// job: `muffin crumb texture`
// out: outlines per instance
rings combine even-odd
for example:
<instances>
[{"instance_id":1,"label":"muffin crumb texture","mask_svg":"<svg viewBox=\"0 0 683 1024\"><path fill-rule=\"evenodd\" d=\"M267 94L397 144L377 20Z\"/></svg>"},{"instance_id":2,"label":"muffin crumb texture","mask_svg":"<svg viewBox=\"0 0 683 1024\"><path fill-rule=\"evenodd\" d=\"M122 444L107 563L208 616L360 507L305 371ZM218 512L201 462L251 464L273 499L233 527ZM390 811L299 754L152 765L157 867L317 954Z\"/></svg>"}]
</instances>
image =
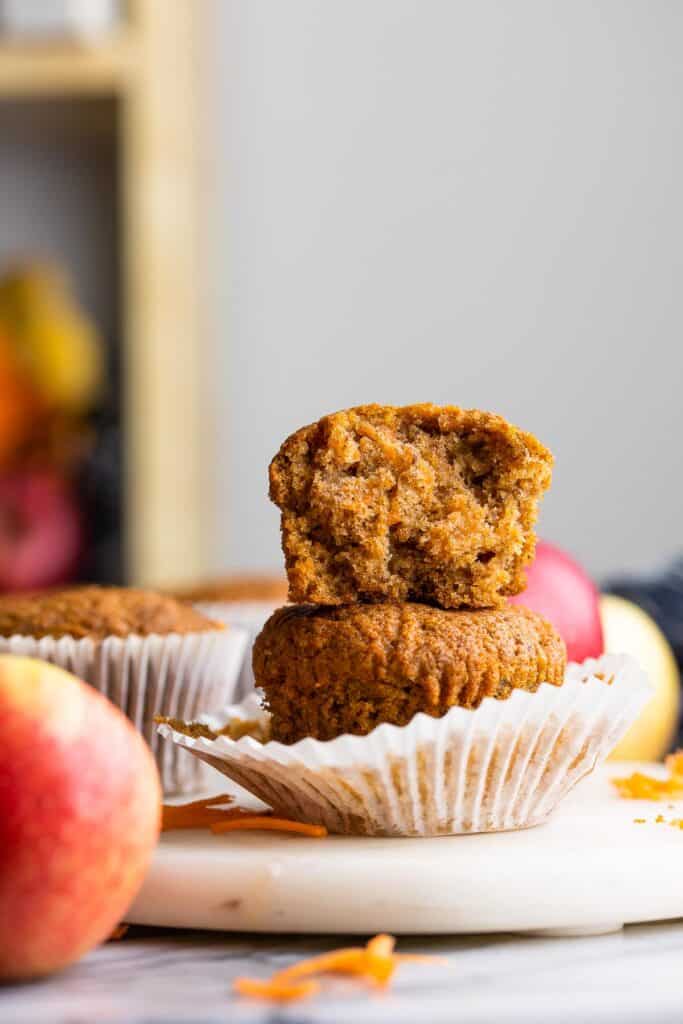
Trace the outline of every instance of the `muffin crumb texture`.
<instances>
[{"instance_id":1,"label":"muffin crumb texture","mask_svg":"<svg viewBox=\"0 0 683 1024\"><path fill-rule=\"evenodd\" d=\"M533 436L512 426L497 414L424 404L401 408L371 405L335 413L299 430L285 441L270 465L270 497L279 506L290 601L332 605L363 601L422 601L446 608L502 606L506 597L525 588L524 566L533 558L538 500L550 484L552 456Z\"/></svg>"},{"instance_id":2,"label":"muffin crumb texture","mask_svg":"<svg viewBox=\"0 0 683 1024\"><path fill-rule=\"evenodd\" d=\"M22 635L37 638L46 636L103 639L109 636L188 634L223 629L222 625L207 618L193 608L170 597L152 591L113 587L85 586L39 593L21 594L8 594L0 596L0 636Z\"/></svg>"},{"instance_id":3,"label":"muffin crumb texture","mask_svg":"<svg viewBox=\"0 0 683 1024\"><path fill-rule=\"evenodd\" d=\"M515 688L534 692L541 683L562 685L566 663L566 647L555 629L538 615L520 606L494 610L448 611L420 604L358 604L339 607L293 606L275 611L254 644L253 663L256 681L264 690L271 718L272 738L288 744L308 736L325 741L345 733L365 735L384 722L400 726L407 725L418 711L439 718L455 705L475 709L486 696L505 700Z\"/></svg>"}]
</instances>

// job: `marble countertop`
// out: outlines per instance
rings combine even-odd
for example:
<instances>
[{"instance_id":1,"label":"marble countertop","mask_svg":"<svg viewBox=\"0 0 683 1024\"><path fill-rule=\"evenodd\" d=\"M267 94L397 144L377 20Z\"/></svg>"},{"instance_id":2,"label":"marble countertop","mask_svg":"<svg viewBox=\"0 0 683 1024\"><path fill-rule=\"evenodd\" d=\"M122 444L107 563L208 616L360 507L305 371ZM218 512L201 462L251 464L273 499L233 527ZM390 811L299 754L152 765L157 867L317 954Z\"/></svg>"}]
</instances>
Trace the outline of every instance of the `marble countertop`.
<instances>
[{"instance_id":1,"label":"marble countertop","mask_svg":"<svg viewBox=\"0 0 683 1024\"><path fill-rule=\"evenodd\" d=\"M312 1000L288 1006L238 999L231 992L231 980L238 975L263 976L300 958L346 943L328 937L254 936L133 928L123 940L103 945L71 969L51 979L28 985L0 988L0 1021L4 1024L262 1024L419 1024L476 1024L496 1021L553 1024L650 1024L679 1024L683 1019L683 921L629 927L618 933L588 938L545 939L508 935L400 939L399 950L437 954L447 959L447 966L402 965L388 993L372 992L355 982L342 979L326 981L323 994Z\"/></svg>"}]
</instances>

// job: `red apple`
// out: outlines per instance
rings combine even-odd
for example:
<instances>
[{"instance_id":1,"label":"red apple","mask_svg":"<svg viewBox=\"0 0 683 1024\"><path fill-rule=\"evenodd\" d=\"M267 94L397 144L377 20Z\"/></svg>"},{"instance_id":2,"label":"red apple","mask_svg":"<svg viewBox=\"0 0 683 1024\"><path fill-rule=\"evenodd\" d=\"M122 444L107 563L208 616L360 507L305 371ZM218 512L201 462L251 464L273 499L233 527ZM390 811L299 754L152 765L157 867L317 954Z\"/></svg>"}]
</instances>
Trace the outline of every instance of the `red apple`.
<instances>
[{"instance_id":1,"label":"red apple","mask_svg":"<svg viewBox=\"0 0 683 1024\"><path fill-rule=\"evenodd\" d=\"M161 792L158 774L151 751L123 713L92 688L56 666L33 659L0 654L0 979L21 979L42 975L70 964L108 936L127 910L142 883L159 832Z\"/></svg>"},{"instance_id":2,"label":"red apple","mask_svg":"<svg viewBox=\"0 0 683 1024\"><path fill-rule=\"evenodd\" d=\"M40 589L70 580L76 570L83 545L83 527L79 509L68 483L54 473L47 471L31 471L0 477L0 590L23 590Z\"/></svg>"},{"instance_id":3,"label":"red apple","mask_svg":"<svg viewBox=\"0 0 683 1024\"><path fill-rule=\"evenodd\" d=\"M527 570L527 585L524 592L510 599L512 603L521 604L540 614L554 625L566 643L569 661L581 662L587 658L600 656L604 650L604 644L598 592L593 582L580 565L566 553L557 547L546 542L538 541L535 558Z\"/></svg>"}]
</instances>

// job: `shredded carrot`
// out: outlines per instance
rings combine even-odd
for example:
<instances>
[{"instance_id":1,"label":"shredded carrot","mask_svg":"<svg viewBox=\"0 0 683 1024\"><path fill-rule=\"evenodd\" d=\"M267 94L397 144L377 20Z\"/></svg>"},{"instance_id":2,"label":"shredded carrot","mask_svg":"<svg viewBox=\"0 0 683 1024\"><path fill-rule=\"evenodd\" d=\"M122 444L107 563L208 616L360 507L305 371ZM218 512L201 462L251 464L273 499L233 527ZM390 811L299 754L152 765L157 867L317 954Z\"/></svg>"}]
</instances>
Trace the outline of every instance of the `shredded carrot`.
<instances>
[{"instance_id":1,"label":"shredded carrot","mask_svg":"<svg viewBox=\"0 0 683 1024\"><path fill-rule=\"evenodd\" d=\"M162 831L182 829L209 828L213 823L232 819L242 816L252 816L253 812L234 807L234 798L229 794L221 794L213 797L205 798L179 805L162 805Z\"/></svg>"},{"instance_id":2,"label":"shredded carrot","mask_svg":"<svg viewBox=\"0 0 683 1024\"><path fill-rule=\"evenodd\" d=\"M367 970L366 950L360 947L343 948L302 961L278 972L274 977L279 981L288 982L303 977L325 973L338 973L365 974Z\"/></svg>"},{"instance_id":3,"label":"shredded carrot","mask_svg":"<svg viewBox=\"0 0 683 1024\"><path fill-rule=\"evenodd\" d=\"M125 936L128 931L130 926L125 923L119 923L114 929L110 935L107 941L114 941L121 940Z\"/></svg>"},{"instance_id":4,"label":"shredded carrot","mask_svg":"<svg viewBox=\"0 0 683 1024\"><path fill-rule=\"evenodd\" d=\"M367 943L366 952L368 971L377 983L383 986L388 984L396 968L396 962L394 956L395 941L394 937L386 934L381 934L376 936Z\"/></svg>"},{"instance_id":5,"label":"shredded carrot","mask_svg":"<svg viewBox=\"0 0 683 1024\"><path fill-rule=\"evenodd\" d=\"M393 954L396 942L395 938L387 934L380 934L368 941L366 948L367 952L370 956L385 957L389 957Z\"/></svg>"},{"instance_id":6,"label":"shredded carrot","mask_svg":"<svg viewBox=\"0 0 683 1024\"><path fill-rule=\"evenodd\" d=\"M275 979L267 980L253 979L244 977L235 979L233 983L233 988L239 995L276 1001L283 1002L288 1002L307 998L317 993L321 987L318 982L311 980L290 984Z\"/></svg>"},{"instance_id":7,"label":"shredded carrot","mask_svg":"<svg viewBox=\"0 0 683 1024\"><path fill-rule=\"evenodd\" d=\"M307 824L289 820L272 818L271 811L257 812L234 806L234 798L228 794L202 799L179 805L162 805L162 831L207 828L216 834L243 829L262 829L295 832L314 837L322 837L327 835L327 831L323 826Z\"/></svg>"},{"instance_id":8,"label":"shredded carrot","mask_svg":"<svg viewBox=\"0 0 683 1024\"><path fill-rule=\"evenodd\" d=\"M637 799L658 800L683 797L683 750L678 750L667 758L665 764L669 774L668 778L662 779L650 776L640 772L636 772L626 778L615 778L611 780L622 797L629 799Z\"/></svg>"},{"instance_id":9,"label":"shredded carrot","mask_svg":"<svg viewBox=\"0 0 683 1024\"><path fill-rule=\"evenodd\" d=\"M346 947L307 959L275 973L269 980L248 979L242 978L236 980L234 984L235 991L242 995L249 995L276 1000L302 998L313 993L306 986L316 986L317 982L301 981L316 975L331 973L344 973L359 976L381 987L387 985L399 963L404 962L439 964L447 963L444 959L414 954L398 954L394 952L395 940L391 935L381 934L371 939L365 947ZM299 988L306 988L300 996L292 994Z\"/></svg>"},{"instance_id":10,"label":"shredded carrot","mask_svg":"<svg viewBox=\"0 0 683 1024\"><path fill-rule=\"evenodd\" d=\"M215 835L238 830L267 830L293 832L317 838L327 837L327 829L323 826L304 823L286 819L275 818L262 815L249 814L245 816L240 816L230 820L222 820L210 825L211 830Z\"/></svg>"},{"instance_id":11,"label":"shredded carrot","mask_svg":"<svg viewBox=\"0 0 683 1024\"><path fill-rule=\"evenodd\" d=\"M665 762L666 767L672 776L679 776L683 777L683 750L679 749L666 757Z\"/></svg>"},{"instance_id":12,"label":"shredded carrot","mask_svg":"<svg viewBox=\"0 0 683 1024\"><path fill-rule=\"evenodd\" d=\"M209 828L214 824L226 821L231 821L243 817L253 817L253 811L248 811L238 808L227 809L223 812L209 808L203 811L176 814L164 812L162 822L162 831L193 828Z\"/></svg>"},{"instance_id":13,"label":"shredded carrot","mask_svg":"<svg viewBox=\"0 0 683 1024\"><path fill-rule=\"evenodd\" d=\"M170 805L178 809L207 808L217 806L228 806L234 804L234 795L225 793L215 795L211 797L202 798L179 805Z\"/></svg>"}]
</instances>

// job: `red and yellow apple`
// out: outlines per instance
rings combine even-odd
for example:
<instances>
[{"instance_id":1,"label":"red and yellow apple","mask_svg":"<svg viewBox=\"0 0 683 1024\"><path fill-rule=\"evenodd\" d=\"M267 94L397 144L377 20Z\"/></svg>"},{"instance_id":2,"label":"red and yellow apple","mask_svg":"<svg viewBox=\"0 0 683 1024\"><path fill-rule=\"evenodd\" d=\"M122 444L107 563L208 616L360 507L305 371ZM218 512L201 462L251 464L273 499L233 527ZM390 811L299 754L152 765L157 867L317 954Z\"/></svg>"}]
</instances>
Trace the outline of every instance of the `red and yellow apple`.
<instances>
[{"instance_id":1,"label":"red and yellow apple","mask_svg":"<svg viewBox=\"0 0 683 1024\"><path fill-rule=\"evenodd\" d=\"M636 604L617 596L606 595L601 598L601 610L607 651L611 653L628 653L636 659L647 674L653 689L653 695L634 723L612 753L611 758L617 760L657 760L670 750L677 730L681 698L679 671L673 652L666 638L653 619Z\"/></svg>"},{"instance_id":2,"label":"red and yellow apple","mask_svg":"<svg viewBox=\"0 0 683 1024\"><path fill-rule=\"evenodd\" d=\"M535 558L527 570L527 585L522 593L510 599L512 603L521 604L540 614L554 625L566 643L568 660L581 663L587 658L600 656L604 649L603 634L598 591L591 579L579 564L564 551L546 542L538 541Z\"/></svg>"},{"instance_id":3,"label":"red and yellow apple","mask_svg":"<svg viewBox=\"0 0 683 1024\"><path fill-rule=\"evenodd\" d=\"M125 913L141 885L159 834L161 794L158 774L151 751L123 713L92 688L56 666L29 658L0 654L0 979L32 978L69 965L108 936Z\"/></svg>"}]
</instances>

